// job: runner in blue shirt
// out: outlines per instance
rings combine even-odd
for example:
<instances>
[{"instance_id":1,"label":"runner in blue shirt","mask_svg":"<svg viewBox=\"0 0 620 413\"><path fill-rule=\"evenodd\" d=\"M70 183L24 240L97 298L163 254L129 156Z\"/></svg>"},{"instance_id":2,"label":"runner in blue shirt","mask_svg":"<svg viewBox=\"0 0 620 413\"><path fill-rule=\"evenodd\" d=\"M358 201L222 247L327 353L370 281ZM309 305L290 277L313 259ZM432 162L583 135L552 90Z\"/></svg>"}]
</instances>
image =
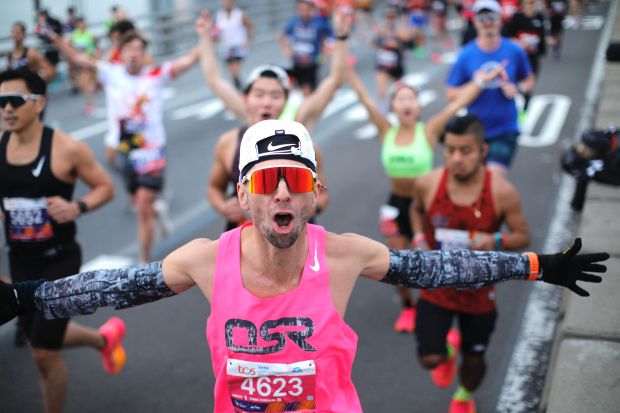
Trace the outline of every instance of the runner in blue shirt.
<instances>
[{"instance_id":1,"label":"runner in blue shirt","mask_svg":"<svg viewBox=\"0 0 620 413\"><path fill-rule=\"evenodd\" d=\"M298 14L289 20L285 27L284 31L280 36L280 44L285 55L291 59L293 63L290 73L296 80L304 95L307 96L316 88L319 63L325 40L333 37L331 26L318 16L315 12L314 2L306 0L298 0L297 8Z\"/></svg>"},{"instance_id":2,"label":"runner in blue shirt","mask_svg":"<svg viewBox=\"0 0 620 413\"><path fill-rule=\"evenodd\" d=\"M465 84L474 81L474 73L479 70L490 70L502 62L506 65L507 79L494 81L484 85L485 89L475 101L467 109L481 119L485 128L485 139L490 146L486 164L504 174L510 166L516 153L517 139L519 132L517 111L515 100L517 94L531 92L535 83L535 77L525 51L517 44L501 36L500 6L495 0L478 0L474 5L474 24L478 33L477 38L463 48L447 79L447 99L453 100Z\"/></svg>"}]
</instances>

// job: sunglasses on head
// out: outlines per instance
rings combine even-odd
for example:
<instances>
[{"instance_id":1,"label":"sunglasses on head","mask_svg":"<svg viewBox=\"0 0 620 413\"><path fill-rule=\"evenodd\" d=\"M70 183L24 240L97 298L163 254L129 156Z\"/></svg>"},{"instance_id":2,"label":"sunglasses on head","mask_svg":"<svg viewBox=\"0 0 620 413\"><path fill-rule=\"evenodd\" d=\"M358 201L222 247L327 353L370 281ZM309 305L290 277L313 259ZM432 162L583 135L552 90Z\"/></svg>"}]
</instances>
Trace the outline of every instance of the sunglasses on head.
<instances>
[{"instance_id":1,"label":"sunglasses on head","mask_svg":"<svg viewBox=\"0 0 620 413\"><path fill-rule=\"evenodd\" d=\"M481 22L483 22L490 21L488 22L496 21L499 17L498 13L492 12L485 12L487 13L483 13L477 14L476 18Z\"/></svg>"},{"instance_id":2,"label":"sunglasses on head","mask_svg":"<svg viewBox=\"0 0 620 413\"><path fill-rule=\"evenodd\" d=\"M293 166L280 166L276 167L268 167L255 170L243 177L241 184L248 184L248 191L253 194L271 194L275 192L277 188L281 178L285 179L289 189L292 193L304 193L313 191L316 179L316 174L308 168Z\"/></svg>"},{"instance_id":3,"label":"sunglasses on head","mask_svg":"<svg viewBox=\"0 0 620 413\"><path fill-rule=\"evenodd\" d=\"M14 109L15 109L25 104L29 100L38 100L41 95L35 94L10 93L12 94L0 94L0 108L5 108L9 102Z\"/></svg>"}]
</instances>

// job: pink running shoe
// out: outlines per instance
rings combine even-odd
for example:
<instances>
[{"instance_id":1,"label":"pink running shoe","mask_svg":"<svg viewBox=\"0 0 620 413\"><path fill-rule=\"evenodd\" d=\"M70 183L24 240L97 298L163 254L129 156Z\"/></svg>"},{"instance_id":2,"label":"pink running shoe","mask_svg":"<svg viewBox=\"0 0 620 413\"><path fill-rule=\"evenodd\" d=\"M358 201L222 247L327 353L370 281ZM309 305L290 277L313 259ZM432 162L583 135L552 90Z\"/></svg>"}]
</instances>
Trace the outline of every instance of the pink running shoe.
<instances>
[{"instance_id":1,"label":"pink running shoe","mask_svg":"<svg viewBox=\"0 0 620 413\"><path fill-rule=\"evenodd\" d=\"M456 359L460 348L461 340L460 334L457 329L451 328L447 335L446 340L454 349L454 354L443 363L438 366L431 371L431 377L436 386L443 388L449 387L452 383L456 375L457 370Z\"/></svg>"},{"instance_id":2,"label":"pink running shoe","mask_svg":"<svg viewBox=\"0 0 620 413\"><path fill-rule=\"evenodd\" d=\"M401 333L412 333L415 331L416 315L416 307L404 307L401 312L394 325L395 331Z\"/></svg>"},{"instance_id":3,"label":"pink running shoe","mask_svg":"<svg viewBox=\"0 0 620 413\"><path fill-rule=\"evenodd\" d=\"M449 413L476 413L476 408L473 399L466 401L460 401L452 398L449 409Z\"/></svg>"},{"instance_id":4,"label":"pink running shoe","mask_svg":"<svg viewBox=\"0 0 620 413\"><path fill-rule=\"evenodd\" d=\"M100 352L102 359L104 370L110 374L117 374L123 369L126 362L126 353L121 343L124 337L126 328L123 320L117 317L112 317L98 329L99 333L105 338L106 345Z\"/></svg>"}]
</instances>

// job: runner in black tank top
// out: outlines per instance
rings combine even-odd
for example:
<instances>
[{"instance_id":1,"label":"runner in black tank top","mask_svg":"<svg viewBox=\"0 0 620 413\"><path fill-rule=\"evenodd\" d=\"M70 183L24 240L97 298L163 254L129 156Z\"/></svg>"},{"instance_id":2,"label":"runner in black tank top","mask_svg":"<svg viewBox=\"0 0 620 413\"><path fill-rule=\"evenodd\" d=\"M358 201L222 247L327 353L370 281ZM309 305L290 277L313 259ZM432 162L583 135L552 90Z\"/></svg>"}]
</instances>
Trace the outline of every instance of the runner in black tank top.
<instances>
[{"instance_id":1,"label":"runner in black tank top","mask_svg":"<svg viewBox=\"0 0 620 413\"><path fill-rule=\"evenodd\" d=\"M17 70L23 68L37 73L47 82L51 81L55 75L55 69L45 57L35 48L29 48L25 46L26 30L26 25L20 22L16 22L12 24L11 33L11 37L13 41L13 46L11 50L7 55L7 69Z\"/></svg>"},{"instance_id":2,"label":"runner in black tank top","mask_svg":"<svg viewBox=\"0 0 620 413\"><path fill-rule=\"evenodd\" d=\"M44 126L41 140L39 152L33 163L22 165L13 165L8 163L6 155L10 132L4 132L0 141L0 177L0 194L2 198L2 211L5 216L5 235L12 253L35 255L53 255L55 250L60 250L65 246L75 242L76 226L74 221L63 224L58 224L48 216L45 201L45 197L58 196L71 201L75 185L64 182L54 176L51 169L51 155L52 139L54 131Z\"/></svg>"},{"instance_id":3,"label":"runner in black tank top","mask_svg":"<svg viewBox=\"0 0 620 413\"><path fill-rule=\"evenodd\" d=\"M0 74L0 113L5 131L0 137L0 209L4 218L5 233L9 249L9 266L12 279L16 281L26 281L38 279L56 280L79 272L82 259L80 247L76 241L76 220L81 214L98 207L112 198L114 193L111 181L86 144L76 141L60 131L56 131L43 125L38 118L46 103L46 83L36 74L26 70L8 70ZM60 354L67 335L72 346L89 346L101 352L104 368L110 373L118 373L123 367L125 354L120 342L124 334L124 323L118 318L112 318L97 330L77 325L66 318L47 320L39 312L20 317L19 328L31 342L33 359L37 365L42 385L45 411L61 411L66 397L66 372ZM80 178L90 189L80 201L72 201L75 185Z\"/></svg>"},{"instance_id":4,"label":"runner in black tank top","mask_svg":"<svg viewBox=\"0 0 620 413\"><path fill-rule=\"evenodd\" d=\"M14 58L12 53L8 53L8 68L16 70L17 69L26 67L27 69L28 65L28 59L27 55L28 53L28 49L29 48L25 47L22 52L21 56L18 58Z\"/></svg>"}]
</instances>

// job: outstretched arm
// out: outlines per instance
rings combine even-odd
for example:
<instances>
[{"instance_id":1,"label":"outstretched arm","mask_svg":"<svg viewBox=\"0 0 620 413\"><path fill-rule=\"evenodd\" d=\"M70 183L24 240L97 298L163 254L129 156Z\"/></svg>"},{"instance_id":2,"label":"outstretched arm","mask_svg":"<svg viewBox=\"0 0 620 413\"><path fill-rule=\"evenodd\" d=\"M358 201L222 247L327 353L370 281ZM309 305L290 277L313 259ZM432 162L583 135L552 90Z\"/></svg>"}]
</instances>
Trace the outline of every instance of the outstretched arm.
<instances>
[{"instance_id":1,"label":"outstretched arm","mask_svg":"<svg viewBox=\"0 0 620 413\"><path fill-rule=\"evenodd\" d=\"M413 288L430 289L445 287L469 289L512 279L521 280L541 281L566 287L580 296L586 296L590 294L578 286L576 281L601 282L601 277L590 273L606 273L606 266L599 263L610 258L608 253L578 254L581 247L581 239L577 238L572 247L563 252L550 255L540 255L533 253L522 254L491 251L487 252L467 250L428 251L416 250L391 250L371 240L359 245L363 250L359 256L366 264L359 274L385 283ZM359 244L351 244L352 248Z\"/></svg>"},{"instance_id":2,"label":"outstretched arm","mask_svg":"<svg viewBox=\"0 0 620 413\"><path fill-rule=\"evenodd\" d=\"M303 102L299 109L296 120L305 125L310 131L319 119L328 104L341 83L344 74L346 53L348 48L346 39L349 35L351 28L351 16L339 9L334 15L334 29L336 37L336 41L329 74L319 85L315 91Z\"/></svg>"},{"instance_id":3,"label":"outstretched arm","mask_svg":"<svg viewBox=\"0 0 620 413\"><path fill-rule=\"evenodd\" d=\"M222 101L227 108L242 122L248 122L248 119L242 95L231 83L224 79L221 75L215 49L211 37L212 19L207 10L196 20L196 29L199 39L199 52L202 71L205 79L208 85L212 90Z\"/></svg>"},{"instance_id":4,"label":"outstretched arm","mask_svg":"<svg viewBox=\"0 0 620 413\"><path fill-rule=\"evenodd\" d=\"M17 282L14 286L0 281L0 326L18 315L39 311L47 318L65 318L69 316L91 314L101 307L112 307L116 309L123 309L151 302L183 292L193 286L197 278L202 280L203 293L210 299L211 277L218 243L203 239L192 241L169 254L163 261L125 269L109 269L83 272L72 276L52 281L43 280L23 282Z\"/></svg>"},{"instance_id":5,"label":"outstretched arm","mask_svg":"<svg viewBox=\"0 0 620 413\"><path fill-rule=\"evenodd\" d=\"M63 318L94 313L100 307L112 307L116 309L126 308L158 300L175 294L166 284L163 277L162 266L161 262L155 262L146 265L124 269L103 270L89 271L53 281L40 280L36 281L18 282L13 287L7 284L0 284L0 294L2 301L2 313L0 317L0 323L8 321L17 315L39 311L47 318ZM11 309L15 312L5 313L6 309Z\"/></svg>"}]
</instances>

